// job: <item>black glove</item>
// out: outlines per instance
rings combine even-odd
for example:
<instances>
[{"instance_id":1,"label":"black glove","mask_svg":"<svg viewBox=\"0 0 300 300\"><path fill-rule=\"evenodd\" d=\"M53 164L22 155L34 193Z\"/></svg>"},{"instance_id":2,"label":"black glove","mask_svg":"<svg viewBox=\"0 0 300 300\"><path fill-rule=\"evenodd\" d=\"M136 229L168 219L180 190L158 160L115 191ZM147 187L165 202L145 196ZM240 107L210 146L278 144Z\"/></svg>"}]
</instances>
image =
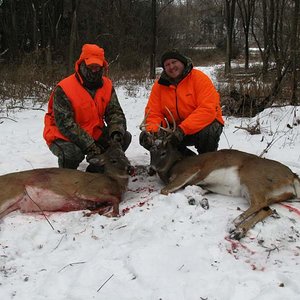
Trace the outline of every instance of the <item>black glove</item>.
<instances>
[{"instance_id":1,"label":"black glove","mask_svg":"<svg viewBox=\"0 0 300 300\"><path fill-rule=\"evenodd\" d=\"M119 132L116 131L111 134L111 138L112 140L117 142L121 144L123 144L123 134Z\"/></svg>"},{"instance_id":2,"label":"black glove","mask_svg":"<svg viewBox=\"0 0 300 300\"><path fill-rule=\"evenodd\" d=\"M87 148L86 153L86 158L87 162L92 163L92 165L94 160L94 163L101 160L102 158L102 152L100 148L94 143Z\"/></svg>"},{"instance_id":3,"label":"black glove","mask_svg":"<svg viewBox=\"0 0 300 300\"><path fill-rule=\"evenodd\" d=\"M169 138L172 144L176 146L178 146L183 140L185 135L183 131L178 127L170 136Z\"/></svg>"},{"instance_id":4,"label":"black glove","mask_svg":"<svg viewBox=\"0 0 300 300\"><path fill-rule=\"evenodd\" d=\"M145 131L143 131L140 133L139 140L140 145L144 147L145 149L150 150L151 146L152 147L154 143L154 135L149 133Z\"/></svg>"}]
</instances>

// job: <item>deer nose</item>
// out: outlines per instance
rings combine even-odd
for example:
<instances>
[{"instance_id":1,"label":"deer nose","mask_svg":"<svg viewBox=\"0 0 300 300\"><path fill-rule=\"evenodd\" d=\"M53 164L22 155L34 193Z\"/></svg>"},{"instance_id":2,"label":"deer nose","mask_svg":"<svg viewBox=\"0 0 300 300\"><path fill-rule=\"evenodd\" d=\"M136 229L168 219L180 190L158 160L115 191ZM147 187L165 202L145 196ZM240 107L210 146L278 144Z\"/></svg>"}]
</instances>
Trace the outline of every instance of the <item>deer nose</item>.
<instances>
[{"instance_id":1,"label":"deer nose","mask_svg":"<svg viewBox=\"0 0 300 300\"><path fill-rule=\"evenodd\" d=\"M133 166L129 166L127 169L127 173L131 176L133 176L135 172L135 168Z\"/></svg>"}]
</instances>

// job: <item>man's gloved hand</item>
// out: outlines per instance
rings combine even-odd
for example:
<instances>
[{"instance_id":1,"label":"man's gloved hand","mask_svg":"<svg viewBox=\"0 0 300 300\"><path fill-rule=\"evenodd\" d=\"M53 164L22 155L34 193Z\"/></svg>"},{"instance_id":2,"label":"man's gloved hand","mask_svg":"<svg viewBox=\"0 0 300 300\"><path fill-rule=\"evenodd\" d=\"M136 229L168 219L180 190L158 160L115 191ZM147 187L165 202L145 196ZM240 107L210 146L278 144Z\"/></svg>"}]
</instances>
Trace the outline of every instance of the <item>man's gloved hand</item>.
<instances>
[{"instance_id":1,"label":"man's gloved hand","mask_svg":"<svg viewBox=\"0 0 300 300\"><path fill-rule=\"evenodd\" d=\"M171 134L169 138L170 140L173 145L178 146L183 140L185 135L183 131L178 126L175 131Z\"/></svg>"},{"instance_id":2,"label":"man's gloved hand","mask_svg":"<svg viewBox=\"0 0 300 300\"><path fill-rule=\"evenodd\" d=\"M148 132L144 131L143 131L140 133L139 140L140 145L144 147L145 149L150 150L151 146L152 147L154 143L154 135Z\"/></svg>"},{"instance_id":3,"label":"man's gloved hand","mask_svg":"<svg viewBox=\"0 0 300 300\"><path fill-rule=\"evenodd\" d=\"M86 158L87 162L92 163L93 160L101 160L102 158L102 152L100 148L94 143L87 148L86 153Z\"/></svg>"},{"instance_id":4,"label":"man's gloved hand","mask_svg":"<svg viewBox=\"0 0 300 300\"><path fill-rule=\"evenodd\" d=\"M112 140L117 142L121 144L123 144L123 134L117 131L116 131L111 134L111 138Z\"/></svg>"}]
</instances>

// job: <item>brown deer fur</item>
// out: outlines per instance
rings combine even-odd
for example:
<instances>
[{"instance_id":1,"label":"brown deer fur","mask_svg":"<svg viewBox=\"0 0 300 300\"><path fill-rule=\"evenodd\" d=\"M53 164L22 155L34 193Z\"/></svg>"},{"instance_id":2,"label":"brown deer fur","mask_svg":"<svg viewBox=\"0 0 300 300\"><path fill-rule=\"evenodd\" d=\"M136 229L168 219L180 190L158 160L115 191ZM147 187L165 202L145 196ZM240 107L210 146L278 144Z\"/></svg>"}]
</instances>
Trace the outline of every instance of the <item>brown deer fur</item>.
<instances>
[{"instance_id":1,"label":"brown deer fur","mask_svg":"<svg viewBox=\"0 0 300 300\"><path fill-rule=\"evenodd\" d=\"M105 162L97 162L104 167L104 174L84 172L77 170L58 168L48 168L31 170L12 173L0 176L0 218L15 210L19 210L23 212L64 211L82 210L86 209L100 213L106 213L112 207L112 213L107 215L118 215L119 211L119 204L123 194L127 187L129 176L133 169L121 148L115 145L104 154Z\"/></svg>"},{"instance_id":2,"label":"brown deer fur","mask_svg":"<svg viewBox=\"0 0 300 300\"><path fill-rule=\"evenodd\" d=\"M216 193L233 196L241 196L247 199L250 205L248 209L237 217L233 222L234 228L231 233L231 237L239 239L245 236L246 232L258 222L273 213L268 205L298 197L300 197L300 182L299 177L295 174L286 166L276 161L268 159L261 158L255 155L235 150L221 150L184 158L182 158L170 143L166 141L163 143L158 143L150 149L151 159L151 165L157 172L160 177L167 185L160 192L166 195L175 191L188 185L198 185L209 191Z\"/></svg>"}]
</instances>

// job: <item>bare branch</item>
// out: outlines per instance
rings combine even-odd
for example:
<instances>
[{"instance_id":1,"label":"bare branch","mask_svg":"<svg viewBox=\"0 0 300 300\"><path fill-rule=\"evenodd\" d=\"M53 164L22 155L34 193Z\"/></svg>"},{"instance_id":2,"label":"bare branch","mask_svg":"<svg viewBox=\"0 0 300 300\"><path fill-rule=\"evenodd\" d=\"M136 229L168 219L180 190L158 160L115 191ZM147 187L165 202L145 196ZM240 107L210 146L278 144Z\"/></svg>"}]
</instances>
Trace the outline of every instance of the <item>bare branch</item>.
<instances>
[{"instance_id":1,"label":"bare branch","mask_svg":"<svg viewBox=\"0 0 300 300\"><path fill-rule=\"evenodd\" d=\"M99 292L103 287L114 275L113 273L102 285L98 288L97 292Z\"/></svg>"},{"instance_id":2,"label":"bare branch","mask_svg":"<svg viewBox=\"0 0 300 300\"><path fill-rule=\"evenodd\" d=\"M58 273L65 269L66 268L70 266L78 265L79 264L83 264L87 262L76 262L74 263L70 263L59 270Z\"/></svg>"}]
</instances>

